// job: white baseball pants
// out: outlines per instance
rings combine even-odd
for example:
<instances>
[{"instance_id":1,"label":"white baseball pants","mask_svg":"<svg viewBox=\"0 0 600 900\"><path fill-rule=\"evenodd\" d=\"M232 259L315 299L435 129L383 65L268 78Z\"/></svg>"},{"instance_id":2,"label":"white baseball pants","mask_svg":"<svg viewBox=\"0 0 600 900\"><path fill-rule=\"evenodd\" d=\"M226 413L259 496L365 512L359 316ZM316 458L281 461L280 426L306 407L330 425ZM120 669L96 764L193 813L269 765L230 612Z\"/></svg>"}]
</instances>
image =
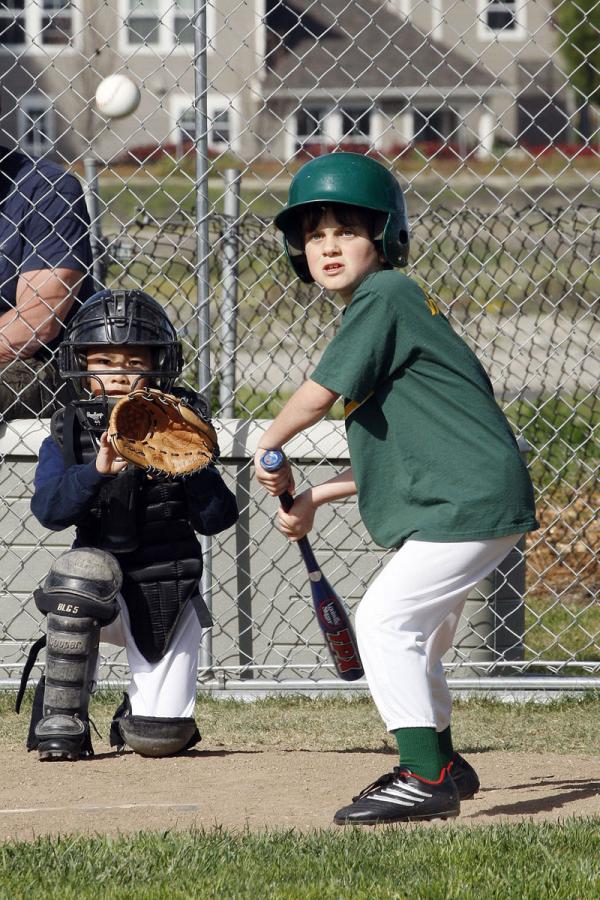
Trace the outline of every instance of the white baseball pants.
<instances>
[{"instance_id":1,"label":"white baseball pants","mask_svg":"<svg viewBox=\"0 0 600 900\"><path fill-rule=\"evenodd\" d=\"M363 666L373 699L389 731L409 727L434 727L440 732L450 724L451 700L441 660L452 644L464 604L471 589L501 563L522 535L515 534L483 541L448 543L408 540L396 553L368 589L356 612L356 633Z\"/></svg>"},{"instance_id":2,"label":"white baseball pants","mask_svg":"<svg viewBox=\"0 0 600 900\"><path fill-rule=\"evenodd\" d=\"M189 603L179 621L168 651L162 659L155 663L148 662L139 651L131 633L128 608L119 594L120 614L116 620L101 630L101 641L119 646L125 647L131 675L128 691L133 715L167 718L192 717L194 713L198 665L198 651L203 631L193 606Z\"/></svg>"}]
</instances>

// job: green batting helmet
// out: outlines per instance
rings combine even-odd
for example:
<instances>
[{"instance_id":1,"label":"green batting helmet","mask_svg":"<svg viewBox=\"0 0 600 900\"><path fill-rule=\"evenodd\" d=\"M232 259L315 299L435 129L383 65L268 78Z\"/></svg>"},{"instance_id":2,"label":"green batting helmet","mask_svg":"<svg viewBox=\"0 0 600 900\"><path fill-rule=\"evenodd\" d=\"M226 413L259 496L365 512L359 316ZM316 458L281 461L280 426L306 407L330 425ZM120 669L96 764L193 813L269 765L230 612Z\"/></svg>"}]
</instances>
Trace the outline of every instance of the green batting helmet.
<instances>
[{"instance_id":1,"label":"green batting helmet","mask_svg":"<svg viewBox=\"0 0 600 900\"><path fill-rule=\"evenodd\" d=\"M381 235L375 239L381 244L384 257L387 263L395 267L407 266L409 246L409 228L405 200L398 181L386 167L370 157L355 153L335 152L314 159L305 164L295 175L290 186L287 206L275 218L275 224L284 234L284 242L287 255L295 271L304 282L311 283L313 279L309 272L303 247L295 246L299 243L297 235L302 208L312 204L344 204L387 213L387 219Z\"/></svg>"}]
</instances>

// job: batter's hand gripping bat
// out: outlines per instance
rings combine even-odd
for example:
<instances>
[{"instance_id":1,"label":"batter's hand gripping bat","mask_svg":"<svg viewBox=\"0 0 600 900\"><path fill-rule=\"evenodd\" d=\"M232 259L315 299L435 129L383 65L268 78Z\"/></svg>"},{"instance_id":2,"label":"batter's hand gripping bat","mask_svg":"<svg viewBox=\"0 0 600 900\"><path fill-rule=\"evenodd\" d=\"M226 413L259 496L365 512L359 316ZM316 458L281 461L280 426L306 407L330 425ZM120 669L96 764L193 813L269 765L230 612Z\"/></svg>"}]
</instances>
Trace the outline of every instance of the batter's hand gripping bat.
<instances>
[{"instance_id":1,"label":"batter's hand gripping bat","mask_svg":"<svg viewBox=\"0 0 600 900\"><path fill-rule=\"evenodd\" d=\"M316 561L308 539L306 535L297 542L309 576L312 598L317 620L323 633L335 667L339 677L347 681L352 681L363 677L364 673L358 650L356 639L348 613L342 600L330 585ZM280 450L268 450L262 455L261 464L266 471L275 472L283 466L285 458ZM286 490L279 498L281 505L286 512L290 510L294 502L293 497Z\"/></svg>"}]
</instances>

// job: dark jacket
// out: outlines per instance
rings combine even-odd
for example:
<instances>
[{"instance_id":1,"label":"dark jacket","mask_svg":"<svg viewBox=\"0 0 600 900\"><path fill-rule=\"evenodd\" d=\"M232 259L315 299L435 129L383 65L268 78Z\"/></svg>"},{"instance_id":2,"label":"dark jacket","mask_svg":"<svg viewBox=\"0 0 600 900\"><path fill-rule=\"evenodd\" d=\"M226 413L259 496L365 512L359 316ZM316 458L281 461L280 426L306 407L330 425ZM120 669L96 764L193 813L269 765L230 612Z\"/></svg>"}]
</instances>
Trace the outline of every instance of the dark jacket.
<instances>
[{"instance_id":1,"label":"dark jacket","mask_svg":"<svg viewBox=\"0 0 600 900\"><path fill-rule=\"evenodd\" d=\"M199 582L202 572L202 550L195 533L213 536L237 522L238 512L235 498L214 465L184 479L149 478L139 469L129 466L116 476L102 476L95 467L96 450L91 438L75 420L75 465L67 465L64 458L71 458L65 445L71 438L66 436L58 443L64 411L53 416L53 435L43 442L35 475L31 510L43 526L56 531L75 525L76 531L74 546L89 546L107 550L116 555L123 573L122 594L129 611L133 635L140 650L149 661L155 661L164 655L178 620L187 603L192 602L204 627L211 624L210 615L201 597Z\"/></svg>"}]
</instances>

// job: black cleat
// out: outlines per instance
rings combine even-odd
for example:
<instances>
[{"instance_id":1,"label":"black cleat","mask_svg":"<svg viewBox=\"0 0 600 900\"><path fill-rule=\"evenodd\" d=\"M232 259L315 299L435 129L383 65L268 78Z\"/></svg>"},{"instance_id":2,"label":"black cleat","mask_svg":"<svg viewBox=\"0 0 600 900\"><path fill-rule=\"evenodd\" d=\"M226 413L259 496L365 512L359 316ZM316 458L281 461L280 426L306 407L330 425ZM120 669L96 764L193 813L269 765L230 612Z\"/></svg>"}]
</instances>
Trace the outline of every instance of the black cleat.
<instances>
[{"instance_id":1,"label":"black cleat","mask_svg":"<svg viewBox=\"0 0 600 900\"><path fill-rule=\"evenodd\" d=\"M480 781L474 769L460 754L456 753L447 768L458 789L459 795L461 801L470 800L480 790Z\"/></svg>"},{"instance_id":2,"label":"black cleat","mask_svg":"<svg viewBox=\"0 0 600 900\"><path fill-rule=\"evenodd\" d=\"M458 816L460 809L460 800L458 790L446 768L442 769L438 780L434 782L416 775L404 766L394 767L392 772L384 775L353 798L353 803L339 810L334 817L335 824L362 824L369 825L453 817Z\"/></svg>"},{"instance_id":3,"label":"black cleat","mask_svg":"<svg viewBox=\"0 0 600 900\"><path fill-rule=\"evenodd\" d=\"M73 761L93 755L89 733L89 726L76 716L55 714L44 717L35 727L35 735L37 739L37 749L41 761Z\"/></svg>"}]
</instances>

